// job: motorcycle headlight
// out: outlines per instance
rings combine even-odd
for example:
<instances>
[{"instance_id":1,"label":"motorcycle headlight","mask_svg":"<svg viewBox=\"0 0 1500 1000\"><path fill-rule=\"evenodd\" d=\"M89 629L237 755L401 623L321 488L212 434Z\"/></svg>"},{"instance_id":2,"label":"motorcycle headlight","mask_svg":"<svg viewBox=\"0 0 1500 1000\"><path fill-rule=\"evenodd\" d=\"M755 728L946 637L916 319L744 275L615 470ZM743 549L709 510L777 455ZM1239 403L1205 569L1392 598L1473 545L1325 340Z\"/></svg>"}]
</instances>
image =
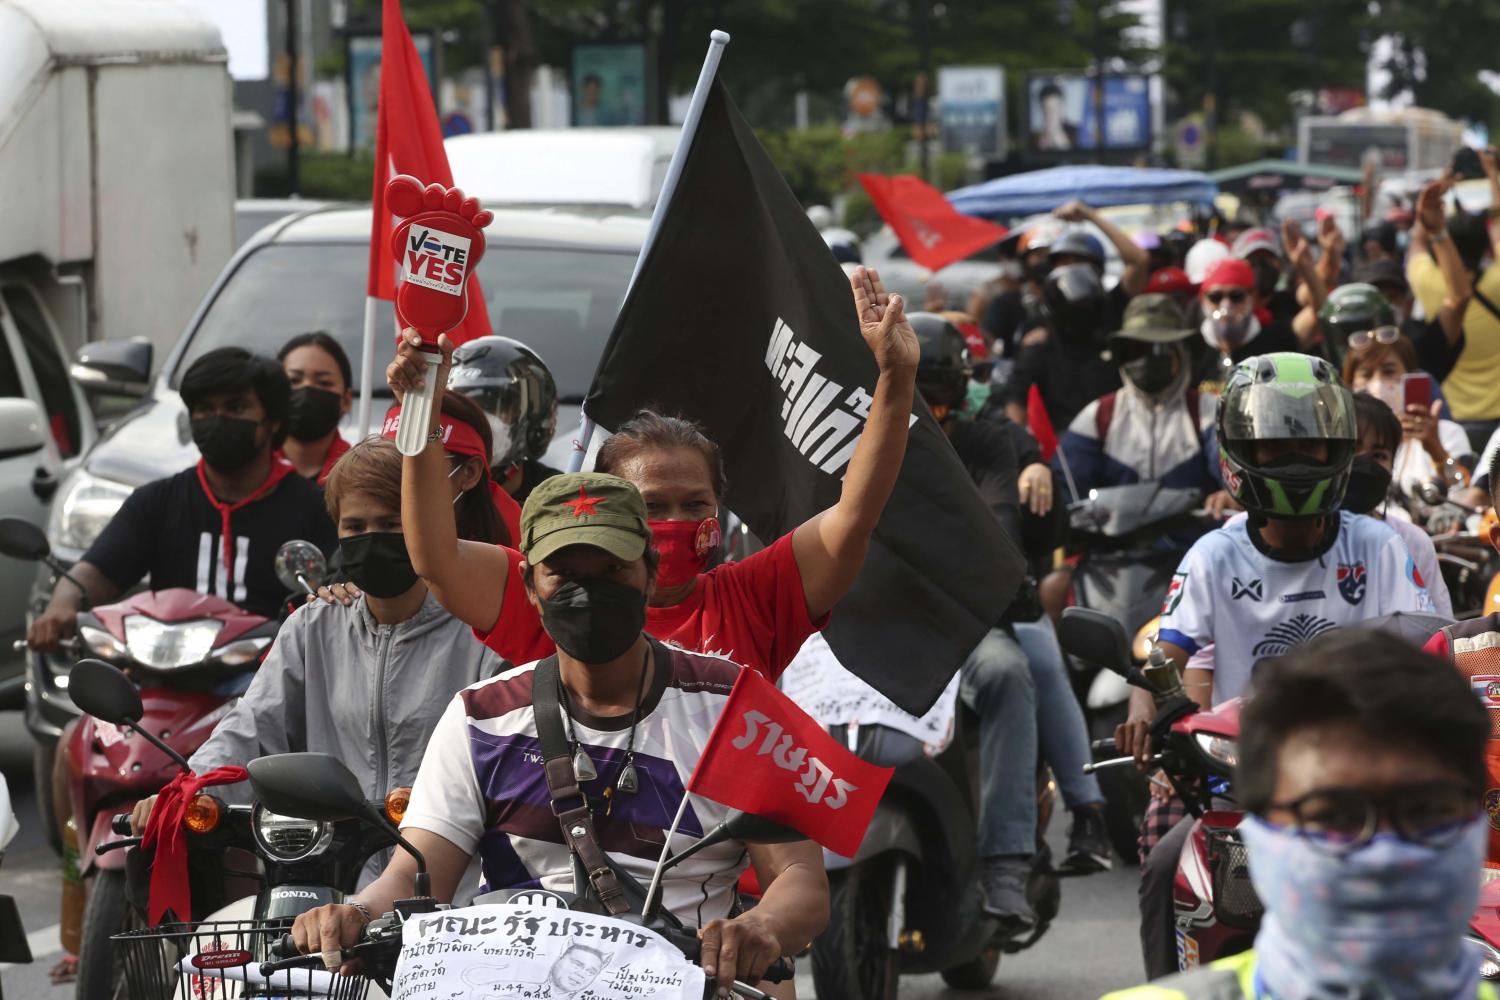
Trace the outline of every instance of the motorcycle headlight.
<instances>
[{"instance_id":1,"label":"motorcycle headlight","mask_svg":"<svg viewBox=\"0 0 1500 1000\"><path fill-rule=\"evenodd\" d=\"M1232 769L1238 766L1238 754L1237 741L1218 736L1198 732L1194 737L1199 750L1212 760L1224 766Z\"/></svg>"},{"instance_id":2,"label":"motorcycle headlight","mask_svg":"<svg viewBox=\"0 0 1500 1000\"><path fill-rule=\"evenodd\" d=\"M1138 630L1132 642L1131 649L1132 658L1138 663L1144 663L1148 660L1160 626L1160 616L1156 616L1146 623Z\"/></svg>"},{"instance_id":3,"label":"motorcycle headlight","mask_svg":"<svg viewBox=\"0 0 1500 1000\"><path fill-rule=\"evenodd\" d=\"M328 848L333 836L333 824L324 822L286 816L269 811L260 803L253 809L252 828L257 844L268 856L284 863L297 862L320 854Z\"/></svg>"},{"instance_id":4,"label":"motorcycle headlight","mask_svg":"<svg viewBox=\"0 0 1500 1000\"><path fill-rule=\"evenodd\" d=\"M79 636L92 654L106 660L125 659L128 655L126 647L107 631L90 626L79 626Z\"/></svg>"},{"instance_id":5,"label":"motorcycle headlight","mask_svg":"<svg viewBox=\"0 0 1500 1000\"><path fill-rule=\"evenodd\" d=\"M271 637L260 637L239 640L228 644L218 653L218 660L228 666L235 667L244 666L255 662L260 656L262 652L271 642Z\"/></svg>"},{"instance_id":6,"label":"motorcycle headlight","mask_svg":"<svg viewBox=\"0 0 1500 1000\"><path fill-rule=\"evenodd\" d=\"M67 481L66 487L53 503L49 520L48 532L56 547L85 551L95 540L133 491L131 487L94 476L79 468Z\"/></svg>"},{"instance_id":7,"label":"motorcycle headlight","mask_svg":"<svg viewBox=\"0 0 1500 1000\"><path fill-rule=\"evenodd\" d=\"M171 623L164 623L143 615L127 615L124 622L127 649L131 657L145 666L156 669L173 669L202 662L207 656L221 628L220 623L210 619Z\"/></svg>"},{"instance_id":8,"label":"motorcycle headlight","mask_svg":"<svg viewBox=\"0 0 1500 1000\"><path fill-rule=\"evenodd\" d=\"M1486 941L1470 935L1469 940L1476 945L1481 956L1480 969L1481 977L1486 980L1500 980L1500 952Z\"/></svg>"}]
</instances>

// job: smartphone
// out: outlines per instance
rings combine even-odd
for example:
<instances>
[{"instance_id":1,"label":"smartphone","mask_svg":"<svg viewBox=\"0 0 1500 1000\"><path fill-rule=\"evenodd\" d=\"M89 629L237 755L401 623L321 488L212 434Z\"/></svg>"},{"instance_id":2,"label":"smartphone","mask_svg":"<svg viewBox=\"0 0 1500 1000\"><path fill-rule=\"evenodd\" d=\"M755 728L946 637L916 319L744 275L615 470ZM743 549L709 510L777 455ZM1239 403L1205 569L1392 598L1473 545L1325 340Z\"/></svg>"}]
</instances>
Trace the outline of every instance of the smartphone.
<instances>
[{"instance_id":1,"label":"smartphone","mask_svg":"<svg viewBox=\"0 0 1500 1000\"><path fill-rule=\"evenodd\" d=\"M1433 381L1430 375L1424 372L1403 374L1403 409L1408 411L1414 406L1420 406L1424 412L1430 410L1433 397Z\"/></svg>"}]
</instances>

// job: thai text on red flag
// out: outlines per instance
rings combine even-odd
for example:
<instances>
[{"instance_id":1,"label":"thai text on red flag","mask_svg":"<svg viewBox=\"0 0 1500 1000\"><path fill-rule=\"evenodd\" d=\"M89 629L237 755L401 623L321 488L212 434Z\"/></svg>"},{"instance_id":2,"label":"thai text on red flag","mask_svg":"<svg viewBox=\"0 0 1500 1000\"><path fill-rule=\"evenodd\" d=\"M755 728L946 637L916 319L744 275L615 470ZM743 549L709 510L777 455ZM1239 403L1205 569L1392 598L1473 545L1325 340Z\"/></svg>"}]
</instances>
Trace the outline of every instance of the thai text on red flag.
<instances>
[{"instance_id":1,"label":"thai text on red flag","mask_svg":"<svg viewBox=\"0 0 1500 1000\"><path fill-rule=\"evenodd\" d=\"M817 722L755 670L742 669L687 787L688 791L727 806L786 824L840 855L854 856L894 770L869 764L838 744Z\"/></svg>"},{"instance_id":2,"label":"thai text on red flag","mask_svg":"<svg viewBox=\"0 0 1500 1000\"><path fill-rule=\"evenodd\" d=\"M382 16L382 48L372 198L372 218L367 295L393 301L399 263L392 254L391 235L395 223L385 201L388 180L399 174L409 174L425 184L438 183L451 188L454 182L443 144L442 132L423 63L404 21L400 0L384 0ZM471 273L467 285L467 314L448 335L456 345L493 332L477 276Z\"/></svg>"},{"instance_id":3,"label":"thai text on red flag","mask_svg":"<svg viewBox=\"0 0 1500 1000\"><path fill-rule=\"evenodd\" d=\"M858 179L869 195L878 213L891 228L911 259L931 271L937 271L1001 241L1009 234L1006 228L984 220L960 214L939 191L912 175L887 176L872 174L859 174Z\"/></svg>"}]
</instances>

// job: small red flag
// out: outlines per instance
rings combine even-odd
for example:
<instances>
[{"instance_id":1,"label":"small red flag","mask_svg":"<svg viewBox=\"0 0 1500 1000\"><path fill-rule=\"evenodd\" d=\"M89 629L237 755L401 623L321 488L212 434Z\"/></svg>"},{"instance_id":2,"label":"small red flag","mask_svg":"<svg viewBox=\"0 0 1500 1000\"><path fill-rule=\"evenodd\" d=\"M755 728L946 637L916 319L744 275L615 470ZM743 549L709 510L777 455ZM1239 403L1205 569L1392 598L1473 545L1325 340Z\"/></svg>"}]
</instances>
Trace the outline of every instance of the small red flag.
<instances>
[{"instance_id":1,"label":"small red flag","mask_svg":"<svg viewBox=\"0 0 1500 1000\"><path fill-rule=\"evenodd\" d=\"M686 789L718 803L786 824L840 855L854 856L894 770L868 764L841 746L811 717L755 670L742 669Z\"/></svg>"},{"instance_id":2,"label":"small red flag","mask_svg":"<svg viewBox=\"0 0 1500 1000\"><path fill-rule=\"evenodd\" d=\"M191 919L192 909L187 864L187 841L182 820L188 805L206 787L236 783L247 779L247 770L237 766L224 766L200 775L189 772L179 773L158 793L142 838L142 852L154 852L149 888L148 922L156 927L170 910L180 922Z\"/></svg>"},{"instance_id":3,"label":"small red flag","mask_svg":"<svg viewBox=\"0 0 1500 1000\"><path fill-rule=\"evenodd\" d=\"M425 184L438 183L452 188L452 175L443 144L442 132L422 61L404 21L400 0L384 0L382 18L382 49L372 197L372 218L367 295L391 301L395 293L396 263L391 251L392 214L384 202L388 180L399 174L409 174ZM477 276L471 273L467 286L468 309L464 320L447 334L455 345L493 332Z\"/></svg>"},{"instance_id":4,"label":"small red flag","mask_svg":"<svg viewBox=\"0 0 1500 1000\"><path fill-rule=\"evenodd\" d=\"M1044 462L1050 462L1058 447L1058 440L1049 415L1041 396L1039 387L1033 383L1028 390L1027 405L1027 421L1029 430L1040 446Z\"/></svg>"},{"instance_id":5,"label":"small red flag","mask_svg":"<svg viewBox=\"0 0 1500 1000\"><path fill-rule=\"evenodd\" d=\"M859 174L858 178L881 216L892 228L902 246L913 260L929 270L936 271L1004 239L1008 232L1006 228L984 220L960 214L940 192L915 176L903 175L889 177L871 174Z\"/></svg>"}]
</instances>

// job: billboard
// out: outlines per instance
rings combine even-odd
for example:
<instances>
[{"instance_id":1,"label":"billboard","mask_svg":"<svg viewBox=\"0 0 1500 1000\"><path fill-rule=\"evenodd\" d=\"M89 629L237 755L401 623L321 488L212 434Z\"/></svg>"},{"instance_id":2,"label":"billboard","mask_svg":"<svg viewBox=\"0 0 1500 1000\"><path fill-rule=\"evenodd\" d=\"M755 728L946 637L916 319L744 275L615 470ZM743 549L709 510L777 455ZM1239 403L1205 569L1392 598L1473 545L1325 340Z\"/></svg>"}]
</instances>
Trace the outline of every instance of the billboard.
<instances>
[{"instance_id":1,"label":"billboard","mask_svg":"<svg viewBox=\"0 0 1500 1000\"><path fill-rule=\"evenodd\" d=\"M1006 128L1004 70L999 67L947 66L938 69L938 94L940 111L942 147L944 151L991 158L1004 157L1008 151Z\"/></svg>"},{"instance_id":2,"label":"billboard","mask_svg":"<svg viewBox=\"0 0 1500 1000\"><path fill-rule=\"evenodd\" d=\"M371 34L351 34L348 38L347 64L351 148L355 150L373 150L375 146L382 52L381 34ZM413 32L412 37L431 89L435 92L434 79L434 38L429 32Z\"/></svg>"},{"instance_id":3,"label":"billboard","mask_svg":"<svg viewBox=\"0 0 1500 1000\"><path fill-rule=\"evenodd\" d=\"M1103 78L1103 108L1102 131L1097 124L1092 75L1075 73L1032 74L1027 81L1027 125L1028 149L1045 153L1095 149L1101 130L1104 150L1135 151L1148 149L1152 141L1150 79L1146 74L1106 74Z\"/></svg>"},{"instance_id":4,"label":"billboard","mask_svg":"<svg viewBox=\"0 0 1500 1000\"><path fill-rule=\"evenodd\" d=\"M573 46L570 72L571 118L573 126L639 126L647 123L648 95L648 56L645 43L621 43L617 44L581 44Z\"/></svg>"}]
</instances>

